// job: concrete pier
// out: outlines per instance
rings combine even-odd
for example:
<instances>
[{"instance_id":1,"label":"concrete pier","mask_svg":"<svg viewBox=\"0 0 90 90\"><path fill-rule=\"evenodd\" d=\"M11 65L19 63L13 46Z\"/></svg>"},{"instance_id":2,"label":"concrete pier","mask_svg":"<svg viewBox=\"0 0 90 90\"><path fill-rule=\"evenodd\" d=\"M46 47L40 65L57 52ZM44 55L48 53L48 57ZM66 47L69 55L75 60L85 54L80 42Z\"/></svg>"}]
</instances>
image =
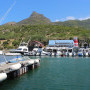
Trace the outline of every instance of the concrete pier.
<instances>
[{"instance_id":1,"label":"concrete pier","mask_svg":"<svg viewBox=\"0 0 90 90\"><path fill-rule=\"evenodd\" d=\"M19 77L24 74L30 70L32 70L40 66L40 60L38 59L30 59L23 61L19 61L15 63L8 63L0 65L0 73L6 73L7 74L7 78L14 78Z\"/></svg>"}]
</instances>

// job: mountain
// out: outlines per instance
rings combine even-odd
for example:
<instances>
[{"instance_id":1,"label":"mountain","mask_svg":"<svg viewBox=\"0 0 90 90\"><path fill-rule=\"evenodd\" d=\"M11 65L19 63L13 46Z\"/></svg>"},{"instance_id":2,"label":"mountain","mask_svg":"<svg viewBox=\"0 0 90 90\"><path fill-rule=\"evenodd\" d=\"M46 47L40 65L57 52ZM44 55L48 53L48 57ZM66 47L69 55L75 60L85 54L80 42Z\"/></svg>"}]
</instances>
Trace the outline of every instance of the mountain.
<instances>
[{"instance_id":1,"label":"mountain","mask_svg":"<svg viewBox=\"0 0 90 90\"><path fill-rule=\"evenodd\" d=\"M81 27L86 29L90 29L90 19L79 21L81 20L70 20L62 22L61 21L59 22L51 22L50 19L49 19L42 14L40 14L34 11L31 15L31 16L17 23L13 22L9 22L4 25L24 25L22 24L27 25L39 25L43 24L56 25L62 26L71 27L77 28Z\"/></svg>"},{"instance_id":2,"label":"mountain","mask_svg":"<svg viewBox=\"0 0 90 90\"><path fill-rule=\"evenodd\" d=\"M29 24L33 25L44 24L48 24L52 22L42 14L40 14L34 11L29 18L23 20L17 23L18 24Z\"/></svg>"},{"instance_id":3,"label":"mountain","mask_svg":"<svg viewBox=\"0 0 90 90\"><path fill-rule=\"evenodd\" d=\"M15 22L9 22L7 23L3 24L5 25L15 25L17 23Z\"/></svg>"},{"instance_id":4,"label":"mountain","mask_svg":"<svg viewBox=\"0 0 90 90\"><path fill-rule=\"evenodd\" d=\"M54 25L58 25L65 26L74 27L79 28L77 27L82 27L86 29L90 29L90 19L86 19L88 20L81 20L83 21L77 20L70 20L62 22L53 22Z\"/></svg>"}]
</instances>

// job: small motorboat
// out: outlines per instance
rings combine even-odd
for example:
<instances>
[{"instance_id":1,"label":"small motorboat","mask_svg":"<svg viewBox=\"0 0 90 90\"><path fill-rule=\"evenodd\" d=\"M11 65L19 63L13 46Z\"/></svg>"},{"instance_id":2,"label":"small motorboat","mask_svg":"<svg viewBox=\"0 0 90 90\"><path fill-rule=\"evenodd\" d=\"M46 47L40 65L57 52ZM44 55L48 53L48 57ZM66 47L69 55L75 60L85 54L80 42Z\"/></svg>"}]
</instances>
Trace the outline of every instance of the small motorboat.
<instances>
[{"instance_id":1,"label":"small motorboat","mask_svg":"<svg viewBox=\"0 0 90 90\"><path fill-rule=\"evenodd\" d=\"M58 50L56 54L58 56L59 56L63 53L62 52Z\"/></svg>"},{"instance_id":2,"label":"small motorboat","mask_svg":"<svg viewBox=\"0 0 90 90\"><path fill-rule=\"evenodd\" d=\"M72 52L69 52L69 56L72 56Z\"/></svg>"},{"instance_id":3,"label":"small motorboat","mask_svg":"<svg viewBox=\"0 0 90 90\"><path fill-rule=\"evenodd\" d=\"M87 53L86 51L85 56L89 56L88 51Z\"/></svg>"},{"instance_id":4,"label":"small motorboat","mask_svg":"<svg viewBox=\"0 0 90 90\"><path fill-rule=\"evenodd\" d=\"M69 56L69 53L67 52L65 52L65 56Z\"/></svg>"},{"instance_id":5,"label":"small motorboat","mask_svg":"<svg viewBox=\"0 0 90 90\"><path fill-rule=\"evenodd\" d=\"M83 51L81 50L78 51L78 56L83 56Z\"/></svg>"}]
</instances>

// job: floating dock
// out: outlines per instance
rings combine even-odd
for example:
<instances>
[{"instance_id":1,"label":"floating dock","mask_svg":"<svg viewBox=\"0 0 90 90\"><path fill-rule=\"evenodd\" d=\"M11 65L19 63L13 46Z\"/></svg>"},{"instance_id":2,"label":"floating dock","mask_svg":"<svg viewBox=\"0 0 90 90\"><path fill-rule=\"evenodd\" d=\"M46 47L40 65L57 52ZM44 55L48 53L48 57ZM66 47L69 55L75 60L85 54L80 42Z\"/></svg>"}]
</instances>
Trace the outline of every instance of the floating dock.
<instances>
[{"instance_id":1,"label":"floating dock","mask_svg":"<svg viewBox=\"0 0 90 90\"><path fill-rule=\"evenodd\" d=\"M31 70L40 66L40 59L34 59L26 58L26 60L25 60L11 61L4 64L0 64L0 82L1 82L8 78L13 78L18 77L27 72L30 70ZM13 62L14 62L14 63L13 64Z\"/></svg>"}]
</instances>

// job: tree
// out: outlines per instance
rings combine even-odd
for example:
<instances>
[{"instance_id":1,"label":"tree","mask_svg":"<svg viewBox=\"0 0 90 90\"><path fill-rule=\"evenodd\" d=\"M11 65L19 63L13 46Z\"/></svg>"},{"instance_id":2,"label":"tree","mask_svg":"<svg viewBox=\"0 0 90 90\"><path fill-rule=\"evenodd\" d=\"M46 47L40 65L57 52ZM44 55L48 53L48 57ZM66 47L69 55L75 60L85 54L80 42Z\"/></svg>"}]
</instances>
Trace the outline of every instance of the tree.
<instances>
[{"instance_id":1,"label":"tree","mask_svg":"<svg viewBox=\"0 0 90 90\"><path fill-rule=\"evenodd\" d=\"M14 40L12 44L13 44L13 46L17 47L20 43L18 40Z\"/></svg>"}]
</instances>

